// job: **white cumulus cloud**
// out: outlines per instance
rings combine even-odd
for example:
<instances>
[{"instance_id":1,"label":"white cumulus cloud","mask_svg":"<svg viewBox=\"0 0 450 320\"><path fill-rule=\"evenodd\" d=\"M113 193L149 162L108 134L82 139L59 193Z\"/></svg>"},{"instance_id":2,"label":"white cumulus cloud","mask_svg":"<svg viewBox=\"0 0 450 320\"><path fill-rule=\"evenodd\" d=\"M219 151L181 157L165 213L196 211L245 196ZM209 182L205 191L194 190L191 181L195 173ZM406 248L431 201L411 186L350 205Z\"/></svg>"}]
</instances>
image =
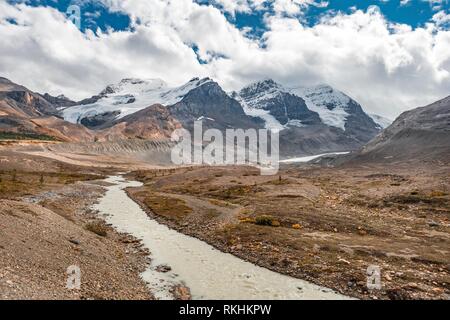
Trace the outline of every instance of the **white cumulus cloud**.
<instances>
[{"instance_id":1,"label":"white cumulus cloud","mask_svg":"<svg viewBox=\"0 0 450 320\"><path fill-rule=\"evenodd\" d=\"M58 11L48 8L9 4L4 0L0 0L0 74L33 90L55 94L63 93L73 98L81 99L97 93L107 85L126 77L161 78L172 84L180 84L195 76L211 76L227 90L236 90L252 81L270 77L286 85L309 85L327 83L347 93L359 101L369 112L394 117L404 110L427 104L450 94L450 32L448 28L448 13L439 11L425 27L413 28L407 25L390 23L374 6L366 11L356 10L348 14L339 13L327 15L314 26L306 26L298 16L307 5L326 5L324 1L292 0L277 0L273 1L255 0L242 1L220 0L221 8L195 3L191 0L154 0L150 2L138 0L102 0L110 9L124 12L132 17L132 28L128 31L88 32L84 35ZM260 38L248 37L247 30L240 30L226 19L224 12L234 13L258 10L272 4L275 13L265 15L266 30Z\"/></svg>"}]
</instances>

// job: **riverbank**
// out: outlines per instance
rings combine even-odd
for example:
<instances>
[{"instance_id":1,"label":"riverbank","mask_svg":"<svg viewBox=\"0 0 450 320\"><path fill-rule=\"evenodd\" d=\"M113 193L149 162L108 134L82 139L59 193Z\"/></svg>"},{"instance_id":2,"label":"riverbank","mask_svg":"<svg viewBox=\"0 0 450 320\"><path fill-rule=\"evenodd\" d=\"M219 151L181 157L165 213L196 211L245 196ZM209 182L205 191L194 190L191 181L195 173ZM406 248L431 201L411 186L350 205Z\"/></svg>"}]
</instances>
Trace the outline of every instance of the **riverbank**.
<instances>
[{"instance_id":1,"label":"riverbank","mask_svg":"<svg viewBox=\"0 0 450 320\"><path fill-rule=\"evenodd\" d=\"M231 255L220 251L194 237L190 237L171 229L151 218L131 199L123 189L142 186L139 182L127 181L120 177L113 176L104 181L113 184L108 187L105 195L95 207L104 218L120 232L128 233L141 240L144 247L150 249L152 262L142 276L148 283L157 298L162 299L174 299L173 288L189 288L193 299L223 299L240 300L265 299L269 300L290 299L346 299L346 297L335 293L332 290L262 268Z\"/></svg>"}]
</instances>

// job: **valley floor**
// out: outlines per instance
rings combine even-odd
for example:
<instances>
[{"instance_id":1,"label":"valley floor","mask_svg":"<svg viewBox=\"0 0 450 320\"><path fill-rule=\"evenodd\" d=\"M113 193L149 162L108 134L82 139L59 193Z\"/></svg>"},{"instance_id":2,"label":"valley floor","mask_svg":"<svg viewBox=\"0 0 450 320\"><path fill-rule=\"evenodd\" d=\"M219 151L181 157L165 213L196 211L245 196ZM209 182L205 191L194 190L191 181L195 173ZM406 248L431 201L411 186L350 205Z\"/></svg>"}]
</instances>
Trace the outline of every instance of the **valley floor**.
<instances>
[{"instance_id":1,"label":"valley floor","mask_svg":"<svg viewBox=\"0 0 450 320\"><path fill-rule=\"evenodd\" d=\"M208 167L160 169L146 168L129 174L129 179L143 181L144 187L126 189L128 193L152 218L177 230L205 241L219 249L269 269L334 289L345 295L365 299L450 299L450 167L440 165L406 165L327 168L290 164L282 169L279 176L261 176L257 169L245 167ZM147 267L148 253L139 242L129 236L118 233L100 221L97 215L88 209L104 192L101 179L118 171L109 165L77 166L69 162L17 152L4 147L0 152L0 299L150 299L154 298L139 275ZM82 273L82 291L69 291L65 288L67 277L66 270L71 265L80 265ZM367 290L367 270L368 266L380 266L382 290Z\"/></svg>"},{"instance_id":2,"label":"valley floor","mask_svg":"<svg viewBox=\"0 0 450 320\"><path fill-rule=\"evenodd\" d=\"M143 187L128 189L128 194L141 205L150 216L175 229L203 240L222 250L264 267L334 289L346 295L366 299L450 299L450 208L449 187L450 169L446 167L426 168L394 166L380 167L358 167L335 169L289 167L273 177L260 176L256 169L240 167L230 168L191 168L135 172L134 178L146 183ZM367 270L369 266L381 267L381 290L367 290Z\"/></svg>"}]
</instances>

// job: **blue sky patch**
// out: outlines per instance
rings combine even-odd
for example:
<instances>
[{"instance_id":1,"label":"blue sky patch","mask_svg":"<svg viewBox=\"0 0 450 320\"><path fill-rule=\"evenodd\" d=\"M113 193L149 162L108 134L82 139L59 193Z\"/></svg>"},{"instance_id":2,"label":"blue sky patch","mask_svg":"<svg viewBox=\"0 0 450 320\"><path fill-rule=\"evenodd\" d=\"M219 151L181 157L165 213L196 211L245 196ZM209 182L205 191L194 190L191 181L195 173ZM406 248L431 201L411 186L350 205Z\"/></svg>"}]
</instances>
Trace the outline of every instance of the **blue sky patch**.
<instances>
[{"instance_id":1,"label":"blue sky patch","mask_svg":"<svg viewBox=\"0 0 450 320\"><path fill-rule=\"evenodd\" d=\"M382 14L391 22L407 24L414 28L424 26L432 17L437 12L441 10L449 13L449 0L377 0L373 1L361 0L348 1L338 0L322 0L328 4L327 6L318 6L312 5L302 8L302 12L296 17L305 25L312 26L318 23L323 16L338 13L349 14L358 9L365 11L371 6L375 5L379 7ZM82 30L90 29L94 31L98 28L104 31L110 28L116 31L124 30L128 30L130 27L131 20L127 14L118 12L112 12L100 0L64 0L60 1L52 0L9 0L10 3L26 3L33 6L49 6L57 9L62 12L66 12L67 8L72 4L76 4L80 6L82 15L81 26ZM248 37L259 37L267 30L264 21L265 15L274 15L272 2L267 2L263 10L253 10L250 12L237 12L233 14L228 12L223 12L228 21L242 30L248 30ZM196 2L202 5L212 5L224 11L217 1L211 0L196 0ZM321 1L315 0L318 4Z\"/></svg>"},{"instance_id":2,"label":"blue sky patch","mask_svg":"<svg viewBox=\"0 0 450 320\"><path fill-rule=\"evenodd\" d=\"M45 6L54 8L65 14L70 5L78 5L81 10L81 29L83 32L89 29L95 32L99 28L103 31L107 31L108 29L112 29L116 31L121 31L129 29L131 21L130 17L126 14L118 12L113 12L100 1L96 0L17 0L9 0L8 3L25 3L32 6Z\"/></svg>"}]
</instances>

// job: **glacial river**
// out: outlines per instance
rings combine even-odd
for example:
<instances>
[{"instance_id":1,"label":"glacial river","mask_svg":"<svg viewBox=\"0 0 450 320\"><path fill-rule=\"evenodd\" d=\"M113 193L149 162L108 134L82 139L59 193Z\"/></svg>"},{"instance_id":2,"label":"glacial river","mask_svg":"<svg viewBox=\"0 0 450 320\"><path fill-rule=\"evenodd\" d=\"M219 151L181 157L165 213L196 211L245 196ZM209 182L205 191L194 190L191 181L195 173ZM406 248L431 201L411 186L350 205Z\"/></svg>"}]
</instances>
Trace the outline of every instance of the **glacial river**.
<instances>
[{"instance_id":1,"label":"glacial river","mask_svg":"<svg viewBox=\"0 0 450 320\"><path fill-rule=\"evenodd\" d=\"M129 187L137 187L143 185L139 182L127 181L119 176L112 176L104 181L114 184L108 187L105 195L94 208L99 211L103 218L120 232L126 233L142 240L144 246L150 250L152 262L142 276L157 299L173 299L169 289L174 285L182 283L190 288L193 299L268 299L272 300L285 299L348 299L330 290L305 281L280 274L245 261L227 253L222 252L202 241L178 232L152 219L132 200L128 196L123 189ZM171 272L162 273L155 270L158 265L167 265L171 267Z\"/></svg>"}]
</instances>

